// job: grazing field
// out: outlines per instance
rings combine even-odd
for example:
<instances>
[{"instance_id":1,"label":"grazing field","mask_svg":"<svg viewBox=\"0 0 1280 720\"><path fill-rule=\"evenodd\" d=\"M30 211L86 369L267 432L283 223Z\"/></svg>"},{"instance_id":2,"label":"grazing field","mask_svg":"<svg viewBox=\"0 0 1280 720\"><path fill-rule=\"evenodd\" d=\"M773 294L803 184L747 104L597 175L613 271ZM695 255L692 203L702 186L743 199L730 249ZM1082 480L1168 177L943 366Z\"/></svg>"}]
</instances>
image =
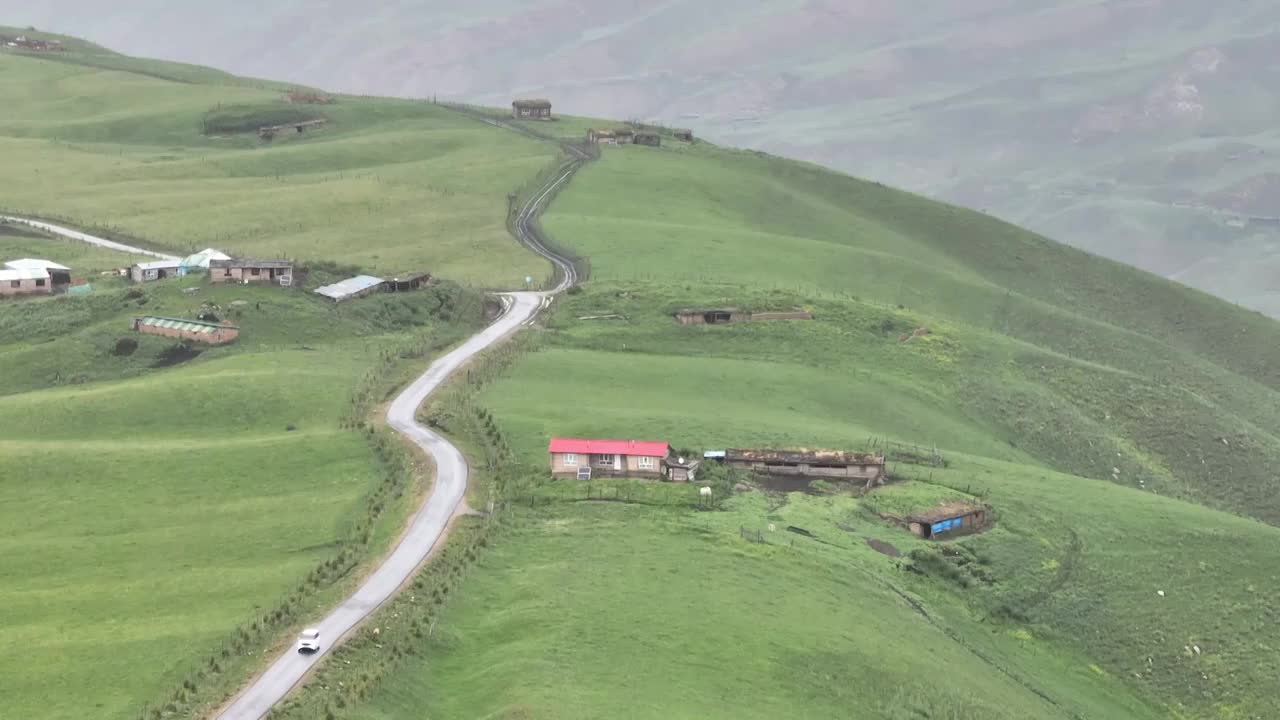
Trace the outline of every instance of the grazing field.
<instances>
[{"instance_id":1,"label":"grazing field","mask_svg":"<svg viewBox=\"0 0 1280 720\"><path fill-rule=\"evenodd\" d=\"M717 513L635 503L652 492L614 490L618 503L589 502L585 485L561 480L511 492L515 516L453 593L420 657L359 646L346 658L377 660L371 700L326 708L348 718L485 717L751 717L788 709L810 717L1260 718L1280 711L1269 688L1278 636L1268 598L1280 589L1266 550L1280 539L1275 489L1277 378L1268 358L1280 332L1272 321L1146 274L1068 249L985 217L803 165L703 145L609 148L561 193L542 222L557 242L591 259L592 282L563 298L528 352L475 398L526 477L544 476L546 439L554 435L668 440L685 450L737 447L864 447L892 441L939 449L949 466L923 467L890 460L896 483L858 499L836 483L812 492L733 492ZM996 521L991 531L947 543L925 544L880 518L968 495L993 505ZM813 320L682 327L671 314L684 307L811 311ZM896 559L875 551L868 538L894 547ZM813 539L785 531L791 524L814 533Z\"/></svg>"},{"instance_id":2,"label":"grazing field","mask_svg":"<svg viewBox=\"0 0 1280 720\"><path fill-rule=\"evenodd\" d=\"M68 39L69 52L45 55L0 52L0 90L6 99L0 130L0 151L12 171L0 178L1 211L59 220L179 255L211 246L239 254L294 257L308 268L307 288L361 272L429 271L441 282L423 291L333 304L301 289L210 285L199 275L138 286L99 274L138 259L45 235L19 225L0 225L0 260L37 256L65 264L95 287L89 295L0 302L0 458L0 523L10 531L0 543L0 600L9 610L0 626L0 644L24 649L1 660L6 712L22 717L130 719L164 710L174 716L197 714L241 683L267 645L338 596L370 556L385 549L403 520L408 466L380 436L360 429L372 405L382 402L392 380L483 324L482 301L464 286L509 287L548 273L548 265L513 242L506 230L507 193L522 187L554 160L555 149L421 102L344 98L334 105L292 106L282 101L285 85L238 78L205 68L134 59ZM131 332L130 319L143 314L193 318L203 312L241 327L237 342L212 348ZM305 115L329 120L320 130L259 140L258 122L295 120Z\"/></svg>"},{"instance_id":3,"label":"grazing field","mask_svg":"<svg viewBox=\"0 0 1280 720\"><path fill-rule=\"evenodd\" d=\"M344 429L362 380L387 348L434 337L446 343L481 320L478 299L452 285L336 306L317 297L276 288L207 286L199 275L135 289L105 289L90 295L0 304L0 403L0 453L8 467L0 483L0 520L5 528L0 601L8 608L0 642L24 650L0 660L8 710L22 717L74 717L129 718L183 680L197 660L223 646L230 634L271 609L307 574L348 547L365 499L386 482L386 470L363 435ZM172 340L129 332L129 318L141 312L192 318L199 310L212 311L242 327L240 341L187 358Z\"/></svg>"},{"instance_id":4,"label":"grazing field","mask_svg":"<svg viewBox=\"0 0 1280 720\"><path fill-rule=\"evenodd\" d=\"M0 152L11 166L28 169L0 177L3 210L53 217L131 237L179 255L211 246L233 253L337 261L384 273L421 269L479 287L517 287L528 274L540 279L550 273L547 264L512 241L506 230L506 198L554 160L555 147L483 124L425 102L343 97L335 105L290 105L283 101L282 86L230 81L216 75L183 82L168 80L163 62L153 74L100 67L116 55L68 55L83 62L0 53L0 88L8 109L0 121ZM302 116L325 116L329 123L300 135L290 131L269 142L258 139L257 124L277 124Z\"/></svg>"}]
</instances>

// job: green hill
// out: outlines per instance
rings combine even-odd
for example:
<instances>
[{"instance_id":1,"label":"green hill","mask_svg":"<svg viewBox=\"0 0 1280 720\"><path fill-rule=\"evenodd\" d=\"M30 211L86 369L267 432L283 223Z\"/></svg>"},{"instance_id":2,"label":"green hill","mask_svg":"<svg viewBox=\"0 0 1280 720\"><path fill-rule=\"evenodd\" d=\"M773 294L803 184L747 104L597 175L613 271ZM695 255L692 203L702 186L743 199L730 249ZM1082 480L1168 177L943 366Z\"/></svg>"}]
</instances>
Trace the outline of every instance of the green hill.
<instances>
[{"instance_id":1,"label":"green hill","mask_svg":"<svg viewBox=\"0 0 1280 720\"><path fill-rule=\"evenodd\" d=\"M530 352L477 398L530 476L541 475L549 435L667 439L681 447L865 447L869 440L940 448L947 469L897 465L905 481L860 499L838 489L818 495L739 493L718 513L592 506L578 482L545 485L551 506L524 511L444 612L444 636L387 678L373 701L344 716L380 719L470 714L498 717L736 717L773 714L775 701L811 717L1267 718L1278 709L1267 688L1277 640L1267 588L1276 587L1266 549L1280 539L1273 467L1277 378L1269 362L1280 328L1262 316L1139 271L1062 246L984 216L815 168L752 153L668 142L663 148L612 147L561 193L542 223L557 242L590 259L592 280L562 301ZM975 493L998 510L995 530L942 546L921 542L877 517ZM814 321L682 326L671 315L682 306L812 311ZM890 543L908 559L897 562L867 547L865 537ZM790 525L808 529L817 541L766 531ZM778 549L760 551L742 537L744 528ZM293 718L321 708L302 700Z\"/></svg>"},{"instance_id":2,"label":"green hill","mask_svg":"<svg viewBox=\"0 0 1280 720\"><path fill-rule=\"evenodd\" d=\"M508 502L496 521L467 520L440 560L347 645L278 713L283 717L730 718L771 716L905 718L1257 718L1275 716L1276 575L1267 558L1280 537L1274 466L1279 377L1270 362L1280 325L1195 291L1065 247L987 217L807 165L665 137L663 148L609 147L559 194L541 223L555 242L590 260L589 282L561 298L508 364L482 364L426 415L499 464L475 493ZM395 378L378 369L464 333L479 322L479 298L449 282L428 293L334 306L280 289L202 288L197 277L133 292L107 283L93 296L0 304L0 396L13 412L0 421L0 451L24 469L0 482L11 535L1 585L20 622L0 627L0 641L35 649L0 672L18 688L9 704L27 717L71 717L88 706L103 718L187 714L228 692L260 652L343 588L343 575L396 534L396 470L375 442L343 428ZM506 199L554 160L552 147L427 104L345 97L310 108L329 120L324 129L263 142L254 134L215 137L202 132L209 112L251 117L280 110L280 89L256 82L179 82L101 67L87 50L76 63L0 53L0 78L19 110L0 119L0 148L41 172L0 181L12 210L100 225L172 250L212 246L308 259L324 275L336 260L370 270L409 265L489 288L547 268L505 236ZM733 488L744 479L707 469L717 507L703 508L695 486L545 480L545 442L550 434L665 439L687 449L756 446L890 448L895 482L862 497L835 483L799 491ZM237 310L245 339L167 369L168 344L145 340L127 357L113 354L131 313L191 314L205 302ZM937 544L920 540L882 519L958 498L991 503L997 519L991 531ZM683 306L812 311L813 321L680 326L670 314ZM946 466L912 465L894 447L936 447ZM56 665L66 679L53 706L44 691ZM577 135L585 121L573 119L541 128ZM25 252L41 238L0 237ZM108 681L93 673L116 659Z\"/></svg>"},{"instance_id":3,"label":"green hill","mask_svg":"<svg viewBox=\"0 0 1280 720\"><path fill-rule=\"evenodd\" d=\"M482 324L482 298L462 286L505 286L549 272L546 263L521 249L506 233L506 193L518 190L555 158L548 147L420 103L342 98L336 105L288 105L279 86L197 68L130 58L67 39L65 54L0 52L0 153L11 172L0 173L4 212L57 219L176 254L211 246L238 253L293 257L310 271L304 288L210 286L200 274L136 287L104 273L141 259L45 235L15 224L0 224L0 261L32 256L61 262L94 287L88 295L0 302L0 521L6 529L0 565L0 599L7 607L0 643L20 650L1 659L6 714L32 718L131 718L166 707L177 690L190 701L219 700L240 684L282 634L334 601L398 533L406 508L422 492L394 443L360 429L364 416L402 373ZM306 290L360 272L395 272L427 269L440 280L432 289L335 305ZM232 344L210 349L130 332L130 318L147 314L191 318L205 311L238 325L242 335ZM263 142L254 123L297 107L321 114L330 122L321 132ZM203 119L252 107L244 134L206 136Z\"/></svg>"}]
</instances>

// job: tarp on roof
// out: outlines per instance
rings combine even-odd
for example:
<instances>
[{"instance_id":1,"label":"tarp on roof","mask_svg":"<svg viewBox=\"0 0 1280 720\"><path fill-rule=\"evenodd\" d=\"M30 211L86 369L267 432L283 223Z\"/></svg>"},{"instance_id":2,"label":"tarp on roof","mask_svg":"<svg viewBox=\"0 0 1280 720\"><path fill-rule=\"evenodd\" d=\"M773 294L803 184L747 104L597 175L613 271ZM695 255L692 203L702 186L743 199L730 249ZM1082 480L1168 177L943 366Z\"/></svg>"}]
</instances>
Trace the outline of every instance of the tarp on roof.
<instances>
[{"instance_id":1,"label":"tarp on roof","mask_svg":"<svg viewBox=\"0 0 1280 720\"><path fill-rule=\"evenodd\" d=\"M385 283L384 279L366 275L359 275L333 284L317 288L314 292L335 300L340 300Z\"/></svg>"},{"instance_id":2,"label":"tarp on roof","mask_svg":"<svg viewBox=\"0 0 1280 720\"><path fill-rule=\"evenodd\" d=\"M51 270L70 271L68 267L48 260L29 258L15 260L6 262L5 267L10 269L19 270L33 270L38 269Z\"/></svg>"},{"instance_id":3,"label":"tarp on roof","mask_svg":"<svg viewBox=\"0 0 1280 720\"><path fill-rule=\"evenodd\" d=\"M134 266L142 270L154 270L174 268L179 267L179 262L176 258L171 260L161 260L138 263Z\"/></svg>"},{"instance_id":4,"label":"tarp on roof","mask_svg":"<svg viewBox=\"0 0 1280 720\"><path fill-rule=\"evenodd\" d=\"M212 260L228 260L232 258L221 251L211 248L206 249L188 256L180 261L180 266L186 268L197 268L208 269Z\"/></svg>"},{"instance_id":5,"label":"tarp on roof","mask_svg":"<svg viewBox=\"0 0 1280 720\"><path fill-rule=\"evenodd\" d=\"M234 326L198 321L156 316L139 317L137 321L139 325L175 329L195 334L209 334L219 329L226 328L239 329Z\"/></svg>"},{"instance_id":6,"label":"tarp on roof","mask_svg":"<svg viewBox=\"0 0 1280 720\"><path fill-rule=\"evenodd\" d=\"M37 280L41 279L48 280L50 276L47 270L41 269L0 269L0 281L10 281Z\"/></svg>"},{"instance_id":7,"label":"tarp on roof","mask_svg":"<svg viewBox=\"0 0 1280 720\"><path fill-rule=\"evenodd\" d=\"M632 456L645 456L666 457L669 453L669 444L665 442L648 442L609 440L593 440L562 438L553 438L550 442L549 453L602 454Z\"/></svg>"}]
</instances>

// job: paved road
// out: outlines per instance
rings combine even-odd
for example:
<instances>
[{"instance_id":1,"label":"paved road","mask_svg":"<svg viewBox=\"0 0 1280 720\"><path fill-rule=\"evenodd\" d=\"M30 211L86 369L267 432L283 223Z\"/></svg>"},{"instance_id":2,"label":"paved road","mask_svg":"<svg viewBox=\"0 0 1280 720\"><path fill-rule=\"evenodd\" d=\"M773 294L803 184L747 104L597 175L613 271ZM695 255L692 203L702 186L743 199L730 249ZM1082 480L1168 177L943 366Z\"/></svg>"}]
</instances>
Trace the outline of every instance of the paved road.
<instances>
[{"instance_id":1,"label":"paved road","mask_svg":"<svg viewBox=\"0 0 1280 720\"><path fill-rule=\"evenodd\" d=\"M467 487L468 468L462 453L447 440L415 421L415 413L427 397L467 360L519 328L531 324L556 295L579 281L573 262L545 246L535 226L536 218L558 190L588 158L580 154L577 161L563 168L526 202L513 223L519 240L555 266L559 282L550 292L516 292L503 294L504 313L497 321L439 360L394 399L386 418L393 429L409 438L433 457L436 469L434 490L411 522L410 528L397 548L351 597L313 627L320 631L321 652L302 656L291 646L220 714L217 720L259 720L303 680L306 674L349 632L396 593L414 574L439 540L460 503Z\"/></svg>"},{"instance_id":2,"label":"paved road","mask_svg":"<svg viewBox=\"0 0 1280 720\"><path fill-rule=\"evenodd\" d=\"M0 215L0 220L23 224L54 234L81 241L98 246L128 253L149 256L164 260L180 260L175 256L143 249L98 237L50 223L13 216Z\"/></svg>"},{"instance_id":3,"label":"paved road","mask_svg":"<svg viewBox=\"0 0 1280 720\"><path fill-rule=\"evenodd\" d=\"M409 580L440 538L462 499L467 486L468 467L460 451L442 437L415 421L416 411L429 394L470 358L501 339L535 316L549 298L545 293L519 292L502 296L507 309L499 319L458 348L436 361L394 400L386 415L389 424L432 455L436 466L435 484L428 500L414 517L404 538L391 554L354 594L322 620L312 626L320 630L321 652L305 655L299 654L291 647L280 657L218 716L222 720L258 720L287 695L340 639L391 597Z\"/></svg>"}]
</instances>

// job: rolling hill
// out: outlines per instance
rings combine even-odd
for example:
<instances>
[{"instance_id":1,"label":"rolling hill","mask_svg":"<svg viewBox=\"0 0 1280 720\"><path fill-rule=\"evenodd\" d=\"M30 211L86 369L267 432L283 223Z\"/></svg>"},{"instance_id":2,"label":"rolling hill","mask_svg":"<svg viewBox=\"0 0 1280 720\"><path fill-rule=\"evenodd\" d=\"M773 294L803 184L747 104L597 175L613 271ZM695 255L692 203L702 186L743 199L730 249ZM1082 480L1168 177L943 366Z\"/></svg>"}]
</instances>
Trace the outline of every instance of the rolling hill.
<instances>
[{"instance_id":1,"label":"rolling hill","mask_svg":"<svg viewBox=\"0 0 1280 720\"><path fill-rule=\"evenodd\" d=\"M511 350L476 366L423 414L463 442L497 513L464 519L444 552L275 714L282 718L668 718L815 717L1249 719L1275 716L1277 571L1268 559L1280 536L1274 467L1280 324L1193 289L1060 244L978 213L775 156L665 136L662 147L608 147L558 194L540 223L551 240L583 257L592 274ZM386 449L350 426L396 379L395 367L479 324L480 297L452 282L426 293L336 306L269 288L204 288L195 277L134 291L107 283L90 297L0 304L2 404L29 411L0 419L0 449L26 469L0 483L12 537L0 573L19 621L0 625L0 639L37 650L0 671L19 689L8 701L29 717L197 715L222 699L272 645L339 592L349 572L394 537L409 482ZM332 128L276 140L208 137L202 121L232 105L279 111L282 86L70 46L58 59L0 52L0 80L20 102L0 123L0 150L24 153L57 180L8 179L12 211L67 217L177 250L226 237L239 250L306 255L320 274L413 263L486 288L547 269L503 235L507 198L555 160L554 147L432 104L341 96L325 113ZM895 481L865 496L833 483L797 492L707 467L712 505L690 485L546 480L545 443L549 434L667 439L683 449L754 446L889 448ZM124 360L110 354L135 312L189 313L205 302L238 308L247 339L174 367L149 367L167 348L151 342ZM997 520L989 531L944 542L921 541L883 518L959 499L990 504ZM811 310L814 321L679 326L671 312L693 306ZM349 194L379 204L383 183L364 186L346 173L367 167L387 184L387 216L409 215L400 231L365 232L371 214L336 210ZM934 447L946 462L923 467L894 452L897 446ZM534 126L553 136L604 122L575 118ZM53 705L44 690L53 676L66 678ZM454 243L450 214L474 234ZM0 237L16 250L46 239ZM411 198L439 193L425 215Z\"/></svg>"},{"instance_id":2,"label":"rolling hill","mask_svg":"<svg viewBox=\"0 0 1280 720\"><path fill-rule=\"evenodd\" d=\"M1279 10L1264 0L1210 3L1187 0L1062 0L895 3L816 0L743 4L721 0L669 0L659 3L484 0L459 8L438 4L395 4L371 8L340 2L274 1L268 14L246 1L199 7L144 0L104 5L78 0L38 2L0 1L0 16L84 35L135 53L201 63L352 92L447 98L504 105L516 94L552 97L564 112L688 125L717 140L809 160L996 214L1065 242L1135 265L1274 315L1280 312L1274 283L1276 226L1254 218L1277 216L1276 82Z\"/></svg>"}]
</instances>

